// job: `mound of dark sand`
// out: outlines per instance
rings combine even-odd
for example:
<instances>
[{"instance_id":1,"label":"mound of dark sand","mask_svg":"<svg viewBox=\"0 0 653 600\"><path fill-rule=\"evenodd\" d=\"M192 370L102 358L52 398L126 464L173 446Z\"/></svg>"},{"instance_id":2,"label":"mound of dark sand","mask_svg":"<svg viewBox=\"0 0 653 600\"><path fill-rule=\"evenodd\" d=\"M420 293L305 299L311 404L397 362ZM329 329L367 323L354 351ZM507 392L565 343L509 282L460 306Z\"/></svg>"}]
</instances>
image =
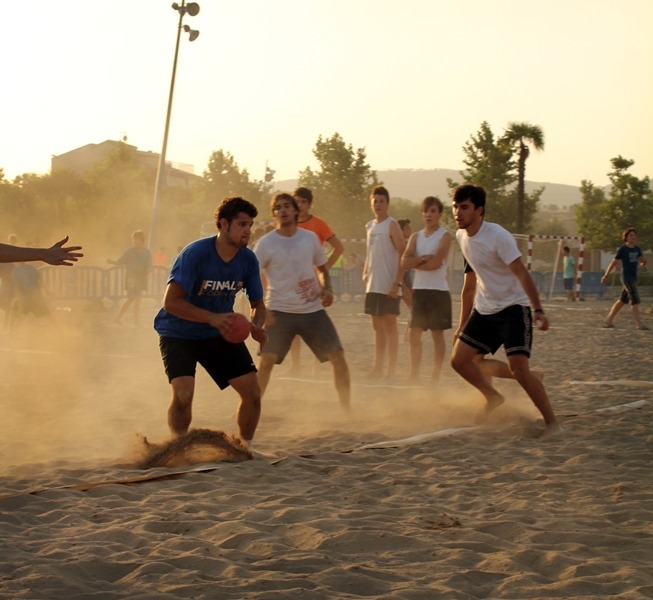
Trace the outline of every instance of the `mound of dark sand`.
<instances>
[{"instance_id":1,"label":"mound of dark sand","mask_svg":"<svg viewBox=\"0 0 653 600\"><path fill-rule=\"evenodd\" d=\"M236 436L219 430L199 429L194 429L181 436L163 444L154 444L143 438L145 449L144 458L140 461L139 466L144 469L159 467L175 467L210 462L240 462L254 458L251 453Z\"/></svg>"}]
</instances>

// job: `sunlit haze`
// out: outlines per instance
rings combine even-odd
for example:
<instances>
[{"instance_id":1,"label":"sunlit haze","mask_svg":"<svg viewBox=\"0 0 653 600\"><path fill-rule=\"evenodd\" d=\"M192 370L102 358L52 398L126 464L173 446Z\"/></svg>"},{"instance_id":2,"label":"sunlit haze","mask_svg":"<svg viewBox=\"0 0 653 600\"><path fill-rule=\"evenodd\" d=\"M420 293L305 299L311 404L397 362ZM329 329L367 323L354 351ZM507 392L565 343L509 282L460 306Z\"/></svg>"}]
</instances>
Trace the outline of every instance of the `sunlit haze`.
<instances>
[{"instance_id":1,"label":"sunlit haze","mask_svg":"<svg viewBox=\"0 0 653 600\"><path fill-rule=\"evenodd\" d=\"M528 180L578 185L583 178L604 186L611 158L619 155L635 160L634 176L653 175L653 35L653 2L649 0L554 0L547 3L510 0L408 0L400 3L383 0L243 0L236 2L200 0L201 12L183 21L202 33L192 44L184 34L180 45L167 159L192 165L201 176L213 151L225 150L256 179L262 179L266 163L276 171L276 180L295 178L304 167L317 167L312 151L319 135L329 137L337 132L355 148L365 147L369 164L374 170L400 169L464 168L462 146L486 119L497 135L512 121L538 124L545 133L545 151L532 154L527 167ZM33 0L25 4L0 0L4 24L0 47L3 58L0 165L9 179L26 172L49 173L51 157L87 144L124 138L141 150L161 151L179 15L168 0L111 1L107 0Z\"/></svg>"}]
</instances>

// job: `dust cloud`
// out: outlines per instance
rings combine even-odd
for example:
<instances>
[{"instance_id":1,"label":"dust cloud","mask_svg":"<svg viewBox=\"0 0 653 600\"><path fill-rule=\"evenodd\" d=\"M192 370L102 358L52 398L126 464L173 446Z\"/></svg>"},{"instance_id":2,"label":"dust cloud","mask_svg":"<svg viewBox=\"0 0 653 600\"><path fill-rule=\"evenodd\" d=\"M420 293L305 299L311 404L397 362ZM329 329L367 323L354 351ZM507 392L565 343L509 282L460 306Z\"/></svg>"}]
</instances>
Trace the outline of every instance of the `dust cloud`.
<instances>
[{"instance_id":1,"label":"dust cloud","mask_svg":"<svg viewBox=\"0 0 653 600\"><path fill-rule=\"evenodd\" d=\"M53 308L54 322L28 317L14 333L0 332L1 402L4 431L0 439L0 474L7 475L57 467L91 468L122 464L134 466L135 450L144 435L155 444L168 439L167 414L170 392L158 349L158 337L151 325L160 303L145 298L141 305L141 328L131 324L128 313L121 327L111 324L118 306L100 312L88 311L84 302L61 302ZM344 451L366 443L412 436L446 428L472 425L482 403L479 395L446 366L440 384L428 384L430 349L425 335L422 387L410 387L366 380L363 374L370 369L373 339L370 323L356 303L338 304L329 309L343 343L352 375L352 414L348 416L340 409L329 363L317 366L308 348L302 346L302 374L290 376L290 358L273 370L270 384L263 400L262 416L255 439L255 449L271 453L314 452L333 447L334 438ZM230 388L221 392L199 366L197 378L192 427L235 432L238 395ZM512 403L509 397L501 418L518 418L533 411L530 401ZM400 350L399 377L408 373L408 345L402 341ZM257 345L251 338L247 342L256 361Z\"/></svg>"}]
</instances>

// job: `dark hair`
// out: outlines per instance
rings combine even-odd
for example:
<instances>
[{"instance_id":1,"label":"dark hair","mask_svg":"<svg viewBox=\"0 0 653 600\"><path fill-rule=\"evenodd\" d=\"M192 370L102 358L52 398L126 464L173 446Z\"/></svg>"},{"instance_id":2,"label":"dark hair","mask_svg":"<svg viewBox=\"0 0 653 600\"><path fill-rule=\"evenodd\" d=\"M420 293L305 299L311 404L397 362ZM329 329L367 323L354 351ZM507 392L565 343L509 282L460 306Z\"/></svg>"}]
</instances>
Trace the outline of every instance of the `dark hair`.
<instances>
[{"instance_id":1,"label":"dark hair","mask_svg":"<svg viewBox=\"0 0 653 600\"><path fill-rule=\"evenodd\" d=\"M240 197L232 197L230 198L224 198L219 206L215 209L214 216L216 227L220 229L220 219L226 219L229 225L238 214L242 212L248 215L249 217L254 218L258 215L258 211L254 205L248 201Z\"/></svg>"},{"instance_id":2,"label":"dark hair","mask_svg":"<svg viewBox=\"0 0 653 600\"><path fill-rule=\"evenodd\" d=\"M636 233L636 230L632 227L628 227L623 231L622 236L623 241L626 242L627 240L628 235L632 232Z\"/></svg>"},{"instance_id":3,"label":"dark hair","mask_svg":"<svg viewBox=\"0 0 653 600\"><path fill-rule=\"evenodd\" d=\"M410 219L399 219L397 222L401 229L403 230L405 226L410 224Z\"/></svg>"},{"instance_id":4,"label":"dark hair","mask_svg":"<svg viewBox=\"0 0 653 600\"><path fill-rule=\"evenodd\" d=\"M443 211L443 204L438 197L434 196L426 196L420 204L420 211L423 212L432 206L436 206L441 214Z\"/></svg>"},{"instance_id":5,"label":"dark hair","mask_svg":"<svg viewBox=\"0 0 653 600\"><path fill-rule=\"evenodd\" d=\"M564 246L563 249L563 251L570 252L570 248L568 246Z\"/></svg>"},{"instance_id":6,"label":"dark hair","mask_svg":"<svg viewBox=\"0 0 653 600\"><path fill-rule=\"evenodd\" d=\"M271 198L270 205L270 211L273 216L274 214L274 206L278 200L286 200L290 202L294 208L296 212L299 213L299 209L296 201L294 197L290 194L286 192L278 192ZM298 217L297 213L296 220Z\"/></svg>"},{"instance_id":7,"label":"dark hair","mask_svg":"<svg viewBox=\"0 0 653 600\"><path fill-rule=\"evenodd\" d=\"M311 205L313 200L313 196L312 192L309 188L305 187L299 187L292 193L293 197L298 197L304 199L308 201L309 205Z\"/></svg>"},{"instance_id":8,"label":"dark hair","mask_svg":"<svg viewBox=\"0 0 653 600\"><path fill-rule=\"evenodd\" d=\"M378 195L384 196L387 200L389 203L390 199L390 196L388 191L384 186L380 185L377 185L372 189L371 196Z\"/></svg>"},{"instance_id":9,"label":"dark hair","mask_svg":"<svg viewBox=\"0 0 653 600\"><path fill-rule=\"evenodd\" d=\"M453 200L454 204L463 202L465 200L470 200L475 207L485 207L486 201L486 194L484 189L480 186L469 184L463 184L454 189Z\"/></svg>"}]
</instances>

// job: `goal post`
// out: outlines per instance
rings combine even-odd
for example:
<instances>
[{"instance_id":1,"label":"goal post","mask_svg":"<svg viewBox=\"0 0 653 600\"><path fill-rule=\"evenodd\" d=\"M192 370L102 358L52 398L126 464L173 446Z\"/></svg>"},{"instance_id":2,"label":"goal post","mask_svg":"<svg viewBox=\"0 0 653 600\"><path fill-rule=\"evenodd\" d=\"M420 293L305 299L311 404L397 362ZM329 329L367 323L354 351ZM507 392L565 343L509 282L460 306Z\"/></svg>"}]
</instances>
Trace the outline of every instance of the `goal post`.
<instances>
[{"instance_id":1,"label":"goal post","mask_svg":"<svg viewBox=\"0 0 653 600\"><path fill-rule=\"evenodd\" d=\"M555 258L552 262L552 276L548 291L546 295L547 300L551 300L553 296L557 273L564 244L565 241L575 242L578 247L578 258L575 262L575 284L574 288L576 299L580 301L584 258L585 242L584 237L534 234L513 234L518 239L526 240L527 246L527 269L532 272L534 252L534 243L540 241L556 242Z\"/></svg>"}]
</instances>

